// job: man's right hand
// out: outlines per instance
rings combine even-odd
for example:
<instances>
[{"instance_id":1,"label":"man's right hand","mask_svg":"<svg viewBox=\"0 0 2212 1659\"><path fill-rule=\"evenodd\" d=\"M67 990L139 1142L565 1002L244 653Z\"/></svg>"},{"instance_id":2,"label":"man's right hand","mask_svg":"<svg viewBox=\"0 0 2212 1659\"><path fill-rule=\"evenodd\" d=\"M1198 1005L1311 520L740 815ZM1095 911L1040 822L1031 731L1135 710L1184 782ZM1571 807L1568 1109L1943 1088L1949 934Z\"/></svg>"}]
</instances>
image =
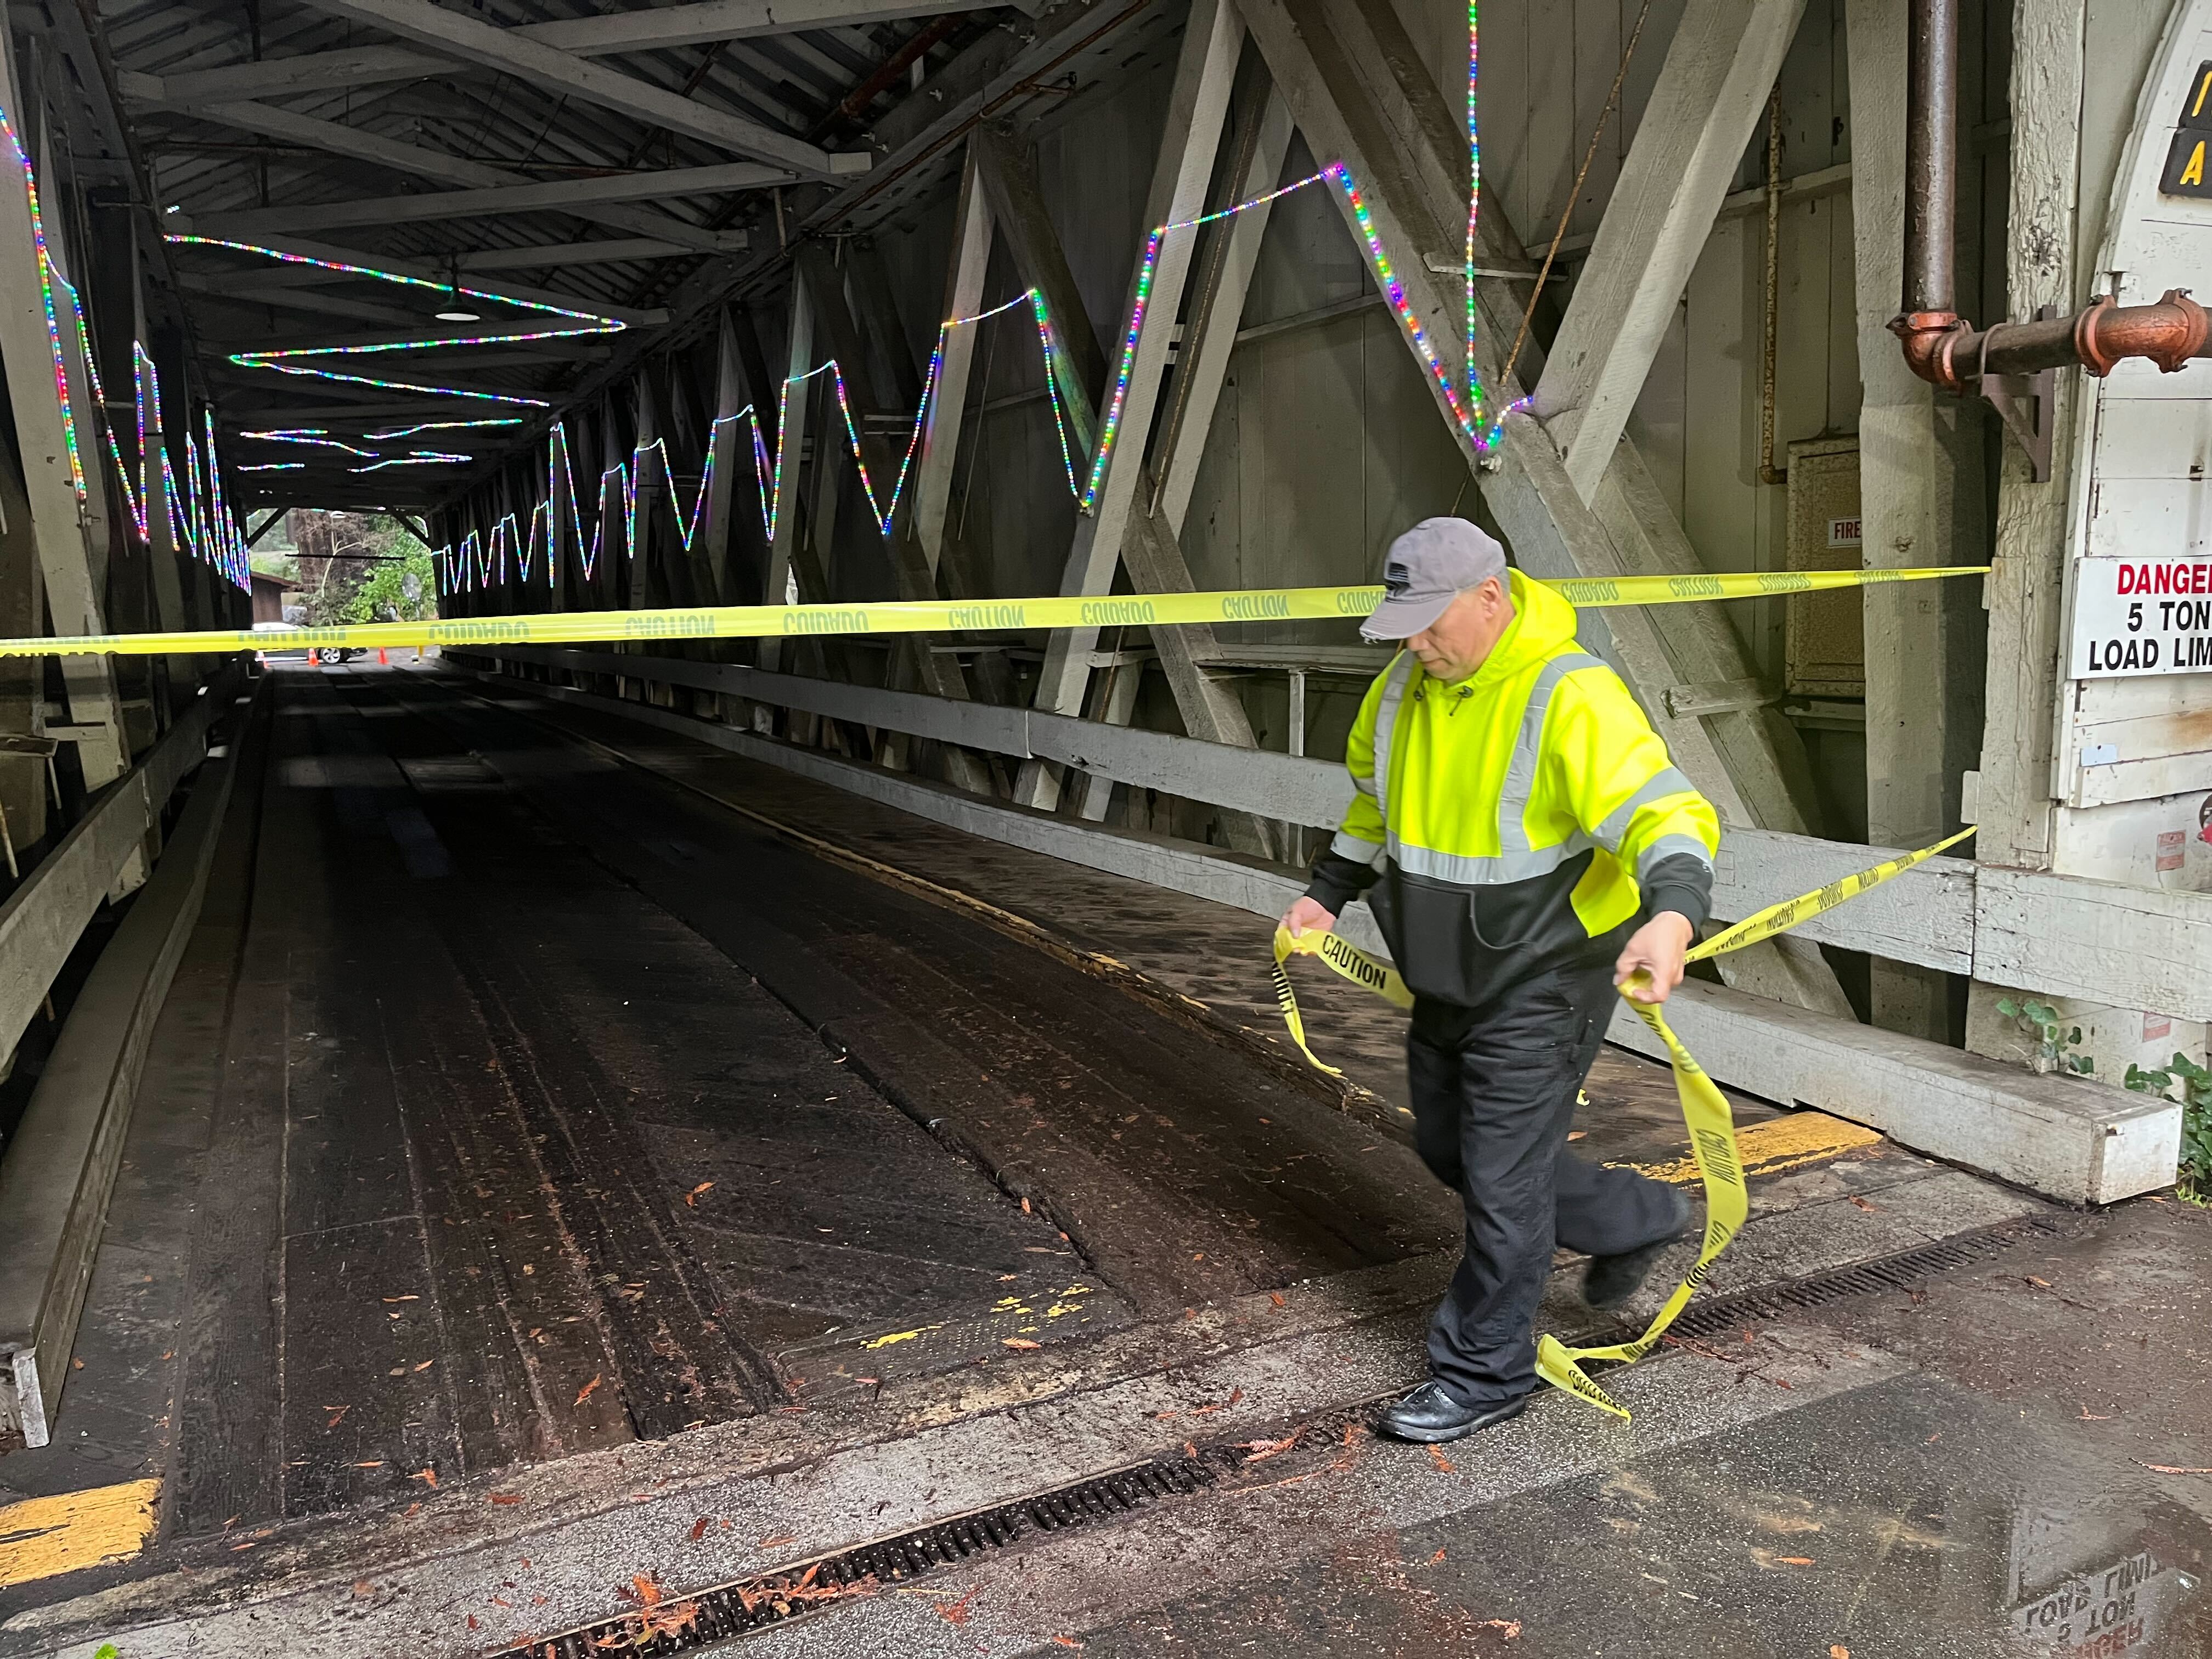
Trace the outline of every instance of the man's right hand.
<instances>
[{"instance_id":1,"label":"man's right hand","mask_svg":"<svg viewBox=\"0 0 2212 1659\"><path fill-rule=\"evenodd\" d=\"M1295 939L1310 930L1328 933L1333 930L1336 919L1335 915L1310 896L1301 896L1290 908L1281 919L1281 926Z\"/></svg>"}]
</instances>

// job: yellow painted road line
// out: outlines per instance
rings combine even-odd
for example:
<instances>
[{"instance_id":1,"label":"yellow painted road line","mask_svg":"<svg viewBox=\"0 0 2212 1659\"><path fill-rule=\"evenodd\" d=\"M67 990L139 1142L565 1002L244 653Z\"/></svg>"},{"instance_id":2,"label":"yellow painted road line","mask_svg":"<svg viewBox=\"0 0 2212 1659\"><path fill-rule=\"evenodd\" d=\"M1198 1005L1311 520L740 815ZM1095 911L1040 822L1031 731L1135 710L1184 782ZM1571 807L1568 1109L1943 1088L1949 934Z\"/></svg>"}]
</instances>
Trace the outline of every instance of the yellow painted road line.
<instances>
[{"instance_id":1,"label":"yellow painted road line","mask_svg":"<svg viewBox=\"0 0 2212 1659\"><path fill-rule=\"evenodd\" d=\"M135 1556L142 1551L153 1528L160 1480L147 1480L26 1500L0 1508L0 1588L20 1584Z\"/></svg>"},{"instance_id":2,"label":"yellow painted road line","mask_svg":"<svg viewBox=\"0 0 2212 1659\"><path fill-rule=\"evenodd\" d=\"M1818 1111L1802 1110L1738 1129L1737 1140L1744 1173L1747 1176L1771 1175L1821 1162L1883 1139L1880 1132ZM1691 1185L1700 1179L1695 1158L1686 1157L1662 1164L1630 1165L1651 1178L1679 1185Z\"/></svg>"}]
</instances>

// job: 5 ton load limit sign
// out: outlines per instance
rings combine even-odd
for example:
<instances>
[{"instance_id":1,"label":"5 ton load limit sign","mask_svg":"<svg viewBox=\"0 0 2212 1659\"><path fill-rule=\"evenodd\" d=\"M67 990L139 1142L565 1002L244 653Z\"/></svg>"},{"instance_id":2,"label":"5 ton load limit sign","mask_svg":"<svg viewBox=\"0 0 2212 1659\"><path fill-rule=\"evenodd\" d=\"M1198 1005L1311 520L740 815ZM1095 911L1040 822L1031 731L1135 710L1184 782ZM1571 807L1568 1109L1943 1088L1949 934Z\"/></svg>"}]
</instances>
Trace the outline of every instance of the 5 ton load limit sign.
<instances>
[{"instance_id":1,"label":"5 ton load limit sign","mask_svg":"<svg viewBox=\"0 0 2212 1659\"><path fill-rule=\"evenodd\" d=\"M2212 671L2212 560L2139 561L2105 557L2081 559L2077 573L2070 678L2080 678Z\"/></svg>"}]
</instances>

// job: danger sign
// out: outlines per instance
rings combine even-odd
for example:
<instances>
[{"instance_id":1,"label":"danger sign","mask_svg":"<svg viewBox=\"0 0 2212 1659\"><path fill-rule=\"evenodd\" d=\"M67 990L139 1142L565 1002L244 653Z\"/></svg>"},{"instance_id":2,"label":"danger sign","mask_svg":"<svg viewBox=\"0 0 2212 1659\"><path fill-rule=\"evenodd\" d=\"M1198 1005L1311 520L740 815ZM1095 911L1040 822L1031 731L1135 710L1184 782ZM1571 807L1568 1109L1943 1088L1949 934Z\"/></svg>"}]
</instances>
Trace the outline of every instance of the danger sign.
<instances>
[{"instance_id":1,"label":"danger sign","mask_svg":"<svg viewBox=\"0 0 2212 1659\"><path fill-rule=\"evenodd\" d=\"M2212 671L2212 560L2139 562L2093 556L2081 561L2075 598L2070 677L2079 678Z\"/></svg>"}]
</instances>

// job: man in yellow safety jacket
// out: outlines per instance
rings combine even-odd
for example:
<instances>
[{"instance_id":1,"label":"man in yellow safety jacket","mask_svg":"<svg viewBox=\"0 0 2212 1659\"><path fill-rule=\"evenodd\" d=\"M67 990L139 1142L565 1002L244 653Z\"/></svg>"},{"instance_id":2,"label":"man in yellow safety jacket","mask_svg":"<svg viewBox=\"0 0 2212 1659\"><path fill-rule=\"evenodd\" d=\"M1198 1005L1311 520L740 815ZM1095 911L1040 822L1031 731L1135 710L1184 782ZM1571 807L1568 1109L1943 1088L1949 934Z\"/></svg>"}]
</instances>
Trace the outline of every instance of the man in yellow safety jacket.
<instances>
[{"instance_id":1,"label":"man in yellow safety jacket","mask_svg":"<svg viewBox=\"0 0 2212 1659\"><path fill-rule=\"evenodd\" d=\"M1383 1413L1385 1431L1417 1442L1449 1441L1518 1414L1534 1384L1533 1322L1555 1244L1590 1255L1583 1296L1593 1306L1618 1306L1638 1286L1661 1249L1687 1230L1690 1206L1677 1191L1632 1171L1589 1164L1565 1150L1577 1090L1600 1046L1619 985L1656 1002L1681 981L1686 951L1708 914L1718 823L1613 670L1577 646L1574 609L1553 591L1509 570L1499 544L1464 520L1433 518L1396 538L1385 565L1386 597L1361 631L1406 645L1367 693L1346 749L1356 795L1308 890L1283 918L1291 933L1332 927L1344 906L1365 892L1401 973L1416 997L1407 1050L1418 1147L1433 1172L1464 1200L1465 1253L1427 1339L1431 1380Z\"/></svg>"}]
</instances>

